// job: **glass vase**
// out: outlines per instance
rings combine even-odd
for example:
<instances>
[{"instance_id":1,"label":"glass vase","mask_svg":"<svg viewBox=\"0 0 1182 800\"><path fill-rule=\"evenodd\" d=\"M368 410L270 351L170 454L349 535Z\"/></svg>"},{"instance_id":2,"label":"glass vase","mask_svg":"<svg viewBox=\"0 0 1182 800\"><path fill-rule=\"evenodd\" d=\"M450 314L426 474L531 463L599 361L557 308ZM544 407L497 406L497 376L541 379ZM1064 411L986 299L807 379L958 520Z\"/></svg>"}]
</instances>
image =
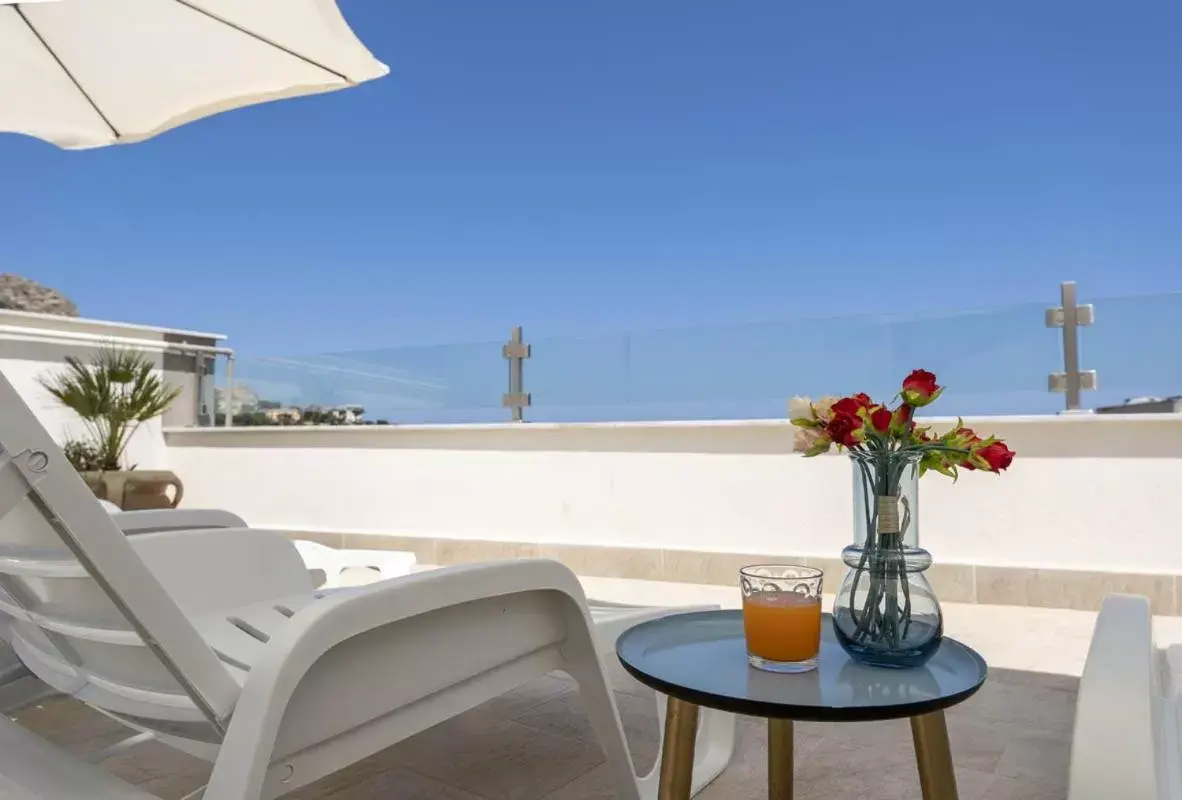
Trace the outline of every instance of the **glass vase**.
<instances>
[{"instance_id":1,"label":"glass vase","mask_svg":"<svg viewBox=\"0 0 1182 800\"><path fill-rule=\"evenodd\" d=\"M854 543L843 550L842 557L848 568L834 602L833 623L838 642L853 659L873 666L903 668L921 666L933 655L942 640L943 626L941 607L923 572L931 565L931 555L919 546L918 523L919 454L894 451L850 451L853 470Z\"/></svg>"}]
</instances>

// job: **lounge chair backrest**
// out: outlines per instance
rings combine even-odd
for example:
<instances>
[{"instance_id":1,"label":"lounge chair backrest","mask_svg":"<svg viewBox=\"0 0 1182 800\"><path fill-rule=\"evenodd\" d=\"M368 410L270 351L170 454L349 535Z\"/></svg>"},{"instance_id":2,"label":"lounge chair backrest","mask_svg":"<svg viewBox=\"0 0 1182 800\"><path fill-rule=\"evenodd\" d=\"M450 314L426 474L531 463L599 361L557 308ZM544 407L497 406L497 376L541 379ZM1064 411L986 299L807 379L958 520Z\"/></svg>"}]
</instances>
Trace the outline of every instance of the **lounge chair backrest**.
<instances>
[{"instance_id":1,"label":"lounge chair backrest","mask_svg":"<svg viewBox=\"0 0 1182 800\"><path fill-rule=\"evenodd\" d=\"M212 741L220 740L239 693L238 685L134 550L6 378L0 374L0 623L21 660L46 683L87 703L142 726Z\"/></svg>"}]
</instances>

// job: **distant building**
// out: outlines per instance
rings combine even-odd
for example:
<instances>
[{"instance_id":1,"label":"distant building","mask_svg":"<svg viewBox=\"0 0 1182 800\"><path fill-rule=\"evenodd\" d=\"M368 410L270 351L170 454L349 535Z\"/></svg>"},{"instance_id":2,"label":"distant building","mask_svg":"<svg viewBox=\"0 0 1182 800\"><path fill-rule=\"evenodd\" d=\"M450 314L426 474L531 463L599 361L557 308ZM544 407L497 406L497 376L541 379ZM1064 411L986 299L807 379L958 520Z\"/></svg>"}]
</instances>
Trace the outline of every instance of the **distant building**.
<instances>
[{"instance_id":1,"label":"distant building","mask_svg":"<svg viewBox=\"0 0 1182 800\"><path fill-rule=\"evenodd\" d=\"M343 406L338 406L328 409L328 413L334 417L341 424L347 425L362 424L363 420L362 418L365 412L364 408L358 405L345 405Z\"/></svg>"},{"instance_id":2,"label":"distant building","mask_svg":"<svg viewBox=\"0 0 1182 800\"><path fill-rule=\"evenodd\" d=\"M292 425L299 424L303 416L301 409L295 408L276 408L260 411L271 423L279 425Z\"/></svg>"},{"instance_id":3,"label":"distant building","mask_svg":"<svg viewBox=\"0 0 1182 800\"><path fill-rule=\"evenodd\" d=\"M303 424L338 425L353 425L364 424L363 416L366 410L361 406L357 405L323 406L318 405L309 405L303 409L304 413Z\"/></svg>"},{"instance_id":4,"label":"distant building","mask_svg":"<svg viewBox=\"0 0 1182 800\"><path fill-rule=\"evenodd\" d=\"M1166 398L1154 397L1140 397L1127 399L1124 404L1097 408L1095 413L1104 414L1182 413L1182 395L1178 395Z\"/></svg>"}]
</instances>

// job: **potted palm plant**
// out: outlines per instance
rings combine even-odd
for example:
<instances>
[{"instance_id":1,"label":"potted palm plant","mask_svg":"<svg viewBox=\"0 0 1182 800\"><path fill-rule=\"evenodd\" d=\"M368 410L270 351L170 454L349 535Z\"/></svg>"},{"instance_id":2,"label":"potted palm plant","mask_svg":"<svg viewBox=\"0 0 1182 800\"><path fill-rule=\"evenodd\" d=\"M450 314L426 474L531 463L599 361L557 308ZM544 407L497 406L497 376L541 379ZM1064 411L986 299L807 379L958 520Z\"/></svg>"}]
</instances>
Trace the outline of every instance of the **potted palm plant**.
<instances>
[{"instance_id":1,"label":"potted palm plant","mask_svg":"<svg viewBox=\"0 0 1182 800\"><path fill-rule=\"evenodd\" d=\"M175 507L180 501L184 487L172 472L135 470L135 465L125 465L124 455L131 438L140 425L163 414L179 396L181 390L170 386L156 373L154 363L141 352L104 348L87 361L73 357L65 358L66 370L43 377L39 381L43 388L63 405L76 413L85 427L86 438L68 442L64 449L71 462L98 497L114 503L125 510ZM170 498L166 490L171 486L175 495Z\"/></svg>"}]
</instances>

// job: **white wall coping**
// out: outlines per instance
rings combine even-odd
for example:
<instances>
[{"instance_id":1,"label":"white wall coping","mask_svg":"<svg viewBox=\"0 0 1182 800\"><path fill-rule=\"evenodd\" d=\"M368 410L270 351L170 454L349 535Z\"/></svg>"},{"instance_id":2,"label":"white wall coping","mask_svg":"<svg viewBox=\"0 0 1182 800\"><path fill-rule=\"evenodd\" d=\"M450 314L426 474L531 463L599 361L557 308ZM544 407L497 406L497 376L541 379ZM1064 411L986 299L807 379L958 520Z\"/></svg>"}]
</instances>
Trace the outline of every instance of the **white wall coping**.
<instances>
[{"instance_id":1,"label":"white wall coping","mask_svg":"<svg viewBox=\"0 0 1182 800\"><path fill-rule=\"evenodd\" d=\"M152 335L161 338L165 335L204 339L215 342L225 340L228 336L221 334L121 322L4 309L0 309L0 326L9 326L25 328L37 331L57 331L81 333L90 333L99 332L114 336L123 336L131 338L147 338Z\"/></svg>"},{"instance_id":2,"label":"white wall coping","mask_svg":"<svg viewBox=\"0 0 1182 800\"><path fill-rule=\"evenodd\" d=\"M368 436L396 436L401 433L468 433L513 431L523 433L575 431L722 429L780 429L792 427L788 419L752 419L748 420L684 420L585 422L529 422L371 425L334 426L328 425L250 426L203 428L170 427L163 429L169 444L207 446L202 440L227 436L245 437L260 436L290 440L312 435L321 437L328 432L340 437L343 445L349 438ZM1182 428L1182 413L1159 413L1155 414L1090 414L989 416L960 418L963 423L985 434L991 433L991 425L1023 428L1048 425L1176 425ZM958 422L956 417L917 418L921 424L948 427Z\"/></svg>"}]
</instances>

